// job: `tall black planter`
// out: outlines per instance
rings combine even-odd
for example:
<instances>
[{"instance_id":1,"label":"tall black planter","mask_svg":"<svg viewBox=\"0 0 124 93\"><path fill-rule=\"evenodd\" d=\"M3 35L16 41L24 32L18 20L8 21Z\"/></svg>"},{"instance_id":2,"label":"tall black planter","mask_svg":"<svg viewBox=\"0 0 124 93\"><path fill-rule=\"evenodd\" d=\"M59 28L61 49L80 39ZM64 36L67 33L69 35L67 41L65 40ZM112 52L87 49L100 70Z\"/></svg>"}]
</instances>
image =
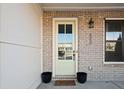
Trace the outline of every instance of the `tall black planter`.
<instances>
[{"instance_id":1,"label":"tall black planter","mask_svg":"<svg viewBox=\"0 0 124 93\"><path fill-rule=\"evenodd\" d=\"M51 81L52 77L52 72L43 72L41 75L42 82L45 83L49 83Z\"/></svg>"},{"instance_id":2,"label":"tall black planter","mask_svg":"<svg viewBox=\"0 0 124 93\"><path fill-rule=\"evenodd\" d=\"M83 72L78 72L77 75L77 81L80 83L85 83L87 80L87 73Z\"/></svg>"}]
</instances>

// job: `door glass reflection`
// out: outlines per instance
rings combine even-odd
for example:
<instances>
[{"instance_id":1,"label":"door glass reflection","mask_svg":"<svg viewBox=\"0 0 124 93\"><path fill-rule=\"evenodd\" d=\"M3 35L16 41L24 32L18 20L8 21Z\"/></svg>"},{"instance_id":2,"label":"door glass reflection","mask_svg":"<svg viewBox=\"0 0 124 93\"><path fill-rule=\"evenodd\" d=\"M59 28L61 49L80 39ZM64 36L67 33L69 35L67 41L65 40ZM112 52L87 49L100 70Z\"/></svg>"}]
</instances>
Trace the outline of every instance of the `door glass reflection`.
<instances>
[{"instance_id":1,"label":"door glass reflection","mask_svg":"<svg viewBox=\"0 0 124 93\"><path fill-rule=\"evenodd\" d=\"M58 27L58 59L60 60L64 60L65 58L65 37L64 39L65 35L65 24L59 24Z\"/></svg>"},{"instance_id":2,"label":"door glass reflection","mask_svg":"<svg viewBox=\"0 0 124 93\"><path fill-rule=\"evenodd\" d=\"M58 50L58 59L60 60L64 60L65 58L65 51L64 47L60 47L59 45Z\"/></svg>"},{"instance_id":3,"label":"door glass reflection","mask_svg":"<svg viewBox=\"0 0 124 93\"><path fill-rule=\"evenodd\" d=\"M72 24L66 24L66 34L72 34Z\"/></svg>"},{"instance_id":4,"label":"door glass reflection","mask_svg":"<svg viewBox=\"0 0 124 93\"><path fill-rule=\"evenodd\" d=\"M73 39L72 28L72 24L59 24L58 27L58 59L61 60L73 60L74 59L73 56L74 58L73 49Z\"/></svg>"},{"instance_id":5,"label":"door glass reflection","mask_svg":"<svg viewBox=\"0 0 124 93\"><path fill-rule=\"evenodd\" d=\"M72 28L72 24L66 24L66 60L72 60L73 58L73 46L72 43L73 45L73 41Z\"/></svg>"},{"instance_id":6,"label":"door glass reflection","mask_svg":"<svg viewBox=\"0 0 124 93\"><path fill-rule=\"evenodd\" d=\"M67 43L66 46L66 60L72 60L73 56L72 58L73 54L72 43Z\"/></svg>"},{"instance_id":7,"label":"door glass reflection","mask_svg":"<svg viewBox=\"0 0 124 93\"><path fill-rule=\"evenodd\" d=\"M106 40L121 40L122 38L122 32L106 32Z\"/></svg>"}]
</instances>

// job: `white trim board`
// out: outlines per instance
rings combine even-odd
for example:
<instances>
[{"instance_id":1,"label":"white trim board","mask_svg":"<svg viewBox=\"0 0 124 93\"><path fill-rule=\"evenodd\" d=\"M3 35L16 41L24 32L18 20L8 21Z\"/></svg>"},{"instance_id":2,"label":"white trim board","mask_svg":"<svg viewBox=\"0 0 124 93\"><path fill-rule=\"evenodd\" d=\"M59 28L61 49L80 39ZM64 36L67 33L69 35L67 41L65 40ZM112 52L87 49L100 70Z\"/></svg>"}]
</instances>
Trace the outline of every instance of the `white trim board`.
<instances>
[{"instance_id":1,"label":"white trim board","mask_svg":"<svg viewBox=\"0 0 124 93\"><path fill-rule=\"evenodd\" d=\"M42 16L40 17L41 23L41 34L40 32L41 36L41 74L43 71L43 16ZM43 15L43 11L40 13Z\"/></svg>"},{"instance_id":2,"label":"white trim board","mask_svg":"<svg viewBox=\"0 0 124 93\"><path fill-rule=\"evenodd\" d=\"M105 20L124 20L124 18L105 18Z\"/></svg>"},{"instance_id":3,"label":"white trim board","mask_svg":"<svg viewBox=\"0 0 124 93\"><path fill-rule=\"evenodd\" d=\"M116 9L123 10L124 8L124 7L43 7L41 8L45 11L61 11L59 10L64 11L68 11L66 10L73 11L79 11L83 9L93 9L91 10L95 9L102 10L103 8L103 10Z\"/></svg>"}]
</instances>

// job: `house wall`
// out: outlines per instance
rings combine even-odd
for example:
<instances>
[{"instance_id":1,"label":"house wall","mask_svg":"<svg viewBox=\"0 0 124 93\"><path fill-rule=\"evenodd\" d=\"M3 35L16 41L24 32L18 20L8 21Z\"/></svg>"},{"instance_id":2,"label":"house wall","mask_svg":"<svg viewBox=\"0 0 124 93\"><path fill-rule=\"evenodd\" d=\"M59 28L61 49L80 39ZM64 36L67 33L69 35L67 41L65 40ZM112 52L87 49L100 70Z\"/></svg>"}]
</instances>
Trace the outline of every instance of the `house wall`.
<instances>
[{"instance_id":1,"label":"house wall","mask_svg":"<svg viewBox=\"0 0 124 93\"><path fill-rule=\"evenodd\" d=\"M53 35L52 37L52 18L58 17L62 18L60 17L74 17L78 18L78 40L79 38L78 44L79 49L78 58L79 56L78 65L79 66L78 71L87 72L88 74L88 81L109 81L107 80L114 81L123 81L124 79L124 65L117 65L103 64L104 54L103 56L104 49L103 44L104 46L104 34L105 34L104 30L105 26L104 22L104 18L123 18L124 16L124 11L122 10L116 9L110 10L112 9L105 10L99 9L101 10L96 9L98 10L92 9L93 10L87 9L89 10L84 9L86 10L74 11L52 11L44 11L43 14L43 71L52 71L52 42ZM94 20L94 27L92 30L88 29L88 22L92 16L93 20ZM88 69L91 68L92 68L92 70Z\"/></svg>"},{"instance_id":2,"label":"house wall","mask_svg":"<svg viewBox=\"0 0 124 93\"><path fill-rule=\"evenodd\" d=\"M1 4L0 7L1 11L0 12L0 23L1 21L0 28L0 88L15 88L13 89L20 88L36 88L41 82L40 74L41 74L41 50L41 40L40 42L41 36L40 34L41 30L41 20L40 18L41 14L41 10L37 4Z\"/></svg>"}]
</instances>

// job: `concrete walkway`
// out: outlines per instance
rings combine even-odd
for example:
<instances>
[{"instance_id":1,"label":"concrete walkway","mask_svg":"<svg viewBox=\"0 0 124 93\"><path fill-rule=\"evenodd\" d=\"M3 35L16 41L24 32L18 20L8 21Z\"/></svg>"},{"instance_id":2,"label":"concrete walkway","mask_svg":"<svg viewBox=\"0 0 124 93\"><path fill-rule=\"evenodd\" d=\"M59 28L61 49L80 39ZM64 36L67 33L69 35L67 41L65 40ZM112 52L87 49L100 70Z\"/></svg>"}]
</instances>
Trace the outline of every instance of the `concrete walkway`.
<instances>
[{"instance_id":1,"label":"concrete walkway","mask_svg":"<svg viewBox=\"0 0 124 93\"><path fill-rule=\"evenodd\" d=\"M40 89L124 89L124 81L87 81L86 83L82 84L76 82L76 86L54 86L54 81L52 81L52 82L47 84L41 83L41 85L37 88Z\"/></svg>"}]
</instances>

